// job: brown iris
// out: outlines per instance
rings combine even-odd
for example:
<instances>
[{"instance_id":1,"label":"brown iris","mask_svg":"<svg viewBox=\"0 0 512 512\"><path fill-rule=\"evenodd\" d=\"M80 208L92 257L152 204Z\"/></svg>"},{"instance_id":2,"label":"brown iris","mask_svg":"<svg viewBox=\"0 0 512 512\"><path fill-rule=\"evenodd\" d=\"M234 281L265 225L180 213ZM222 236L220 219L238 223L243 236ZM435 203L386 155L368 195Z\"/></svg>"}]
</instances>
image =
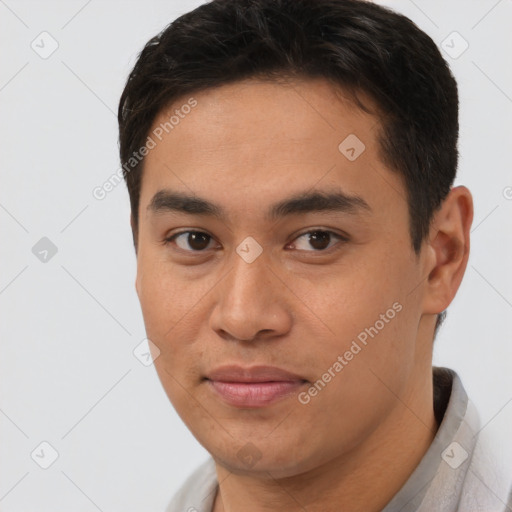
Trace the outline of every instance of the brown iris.
<instances>
[{"instance_id":1,"label":"brown iris","mask_svg":"<svg viewBox=\"0 0 512 512\"><path fill-rule=\"evenodd\" d=\"M309 242L313 248L320 250L325 248L329 245L330 239L330 233L323 231L314 231L309 236Z\"/></svg>"}]
</instances>

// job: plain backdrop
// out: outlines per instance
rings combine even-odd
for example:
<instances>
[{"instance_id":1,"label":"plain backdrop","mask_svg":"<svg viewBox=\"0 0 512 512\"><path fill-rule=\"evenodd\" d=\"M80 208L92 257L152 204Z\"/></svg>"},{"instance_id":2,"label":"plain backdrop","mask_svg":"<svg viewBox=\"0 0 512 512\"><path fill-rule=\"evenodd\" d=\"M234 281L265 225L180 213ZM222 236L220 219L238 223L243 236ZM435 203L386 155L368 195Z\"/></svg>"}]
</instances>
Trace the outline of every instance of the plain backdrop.
<instances>
[{"instance_id":1,"label":"plain backdrop","mask_svg":"<svg viewBox=\"0 0 512 512\"><path fill-rule=\"evenodd\" d=\"M119 169L116 110L124 82L145 42L181 14L202 3L188 0L92 0L52 1L0 0L0 224L0 303L2 314L0 329L0 508L1 512L108 511L162 511L185 477L207 456L174 411L162 389L153 366L146 366L133 354L146 335L134 286L135 258L130 230L128 194L123 182L100 201L91 192ZM465 184L473 191L475 206L471 254L466 276L435 344L435 364L455 368L480 412L482 425L511 471L512 379L512 177L511 173L512 97L511 34L512 4L510 0L455 1L407 0L386 3L414 20L441 48L459 83L461 106L460 165L456 184Z\"/></svg>"}]
</instances>

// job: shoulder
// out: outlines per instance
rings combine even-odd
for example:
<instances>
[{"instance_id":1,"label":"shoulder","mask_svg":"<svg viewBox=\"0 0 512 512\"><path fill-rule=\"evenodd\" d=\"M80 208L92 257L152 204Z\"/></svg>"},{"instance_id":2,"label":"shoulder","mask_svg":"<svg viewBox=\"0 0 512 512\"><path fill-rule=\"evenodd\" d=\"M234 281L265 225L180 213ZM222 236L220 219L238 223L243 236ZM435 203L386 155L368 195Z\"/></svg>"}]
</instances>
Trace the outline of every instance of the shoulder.
<instances>
[{"instance_id":1,"label":"shoulder","mask_svg":"<svg viewBox=\"0 0 512 512\"><path fill-rule=\"evenodd\" d=\"M511 482L510 478L505 469L498 448L490 430L481 425L479 414L473 402L468 397L462 424L459 429L457 439L463 447L468 447L467 461L461 462L461 466L468 465L461 475L465 475L462 482L458 510L466 512L504 512L506 508L507 495ZM460 378L455 374L454 387L463 388Z\"/></svg>"},{"instance_id":2,"label":"shoulder","mask_svg":"<svg viewBox=\"0 0 512 512\"><path fill-rule=\"evenodd\" d=\"M211 512L218 484L216 474L214 461L210 456L206 461L197 468L186 480L178 491L173 497L165 511L167 512Z\"/></svg>"},{"instance_id":3,"label":"shoulder","mask_svg":"<svg viewBox=\"0 0 512 512\"><path fill-rule=\"evenodd\" d=\"M484 428L475 434L476 441L465 480L463 484L459 509L468 512L503 512L508 509L506 503L511 484L511 480L503 466L501 457L496 448L496 443ZM471 401L469 406L473 407Z\"/></svg>"},{"instance_id":4,"label":"shoulder","mask_svg":"<svg viewBox=\"0 0 512 512\"><path fill-rule=\"evenodd\" d=\"M488 429L482 427L477 409L466 393L459 376L452 370L434 368L434 382L440 402L435 415L442 420L431 446L410 480L414 482L415 476L420 478L420 483L428 484L419 508L411 502L410 510L429 512L435 510L439 512L505 512L510 478L501 463L495 440L493 440Z\"/></svg>"}]
</instances>

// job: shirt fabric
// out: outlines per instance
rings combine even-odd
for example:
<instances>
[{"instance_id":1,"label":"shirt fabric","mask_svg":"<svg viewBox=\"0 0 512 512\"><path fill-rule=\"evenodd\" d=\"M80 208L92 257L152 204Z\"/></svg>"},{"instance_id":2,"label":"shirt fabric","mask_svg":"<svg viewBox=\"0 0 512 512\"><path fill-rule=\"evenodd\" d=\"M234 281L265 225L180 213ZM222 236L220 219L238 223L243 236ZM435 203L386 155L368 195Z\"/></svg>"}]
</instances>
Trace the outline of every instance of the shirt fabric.
<instances>
[{"instance_id":1,"label":"shirt fabric","mask_svg":"<svg viewBox=\"0 0 512 512\"><path fill-rule=\"evenodd\" d=\"M512 499L508 505L504 502L511 481L498 466L498 460L491 452L488 441L482 434L479 418L474 406L469 399L457 374L451 369L433 367L434 393L434 410L440 426L430 447L405 484L381 512L512 512ZM165 512L212 512L218 485L214 461L211 457L190 475L168 506Z\"/></svg>"}]
</instances>

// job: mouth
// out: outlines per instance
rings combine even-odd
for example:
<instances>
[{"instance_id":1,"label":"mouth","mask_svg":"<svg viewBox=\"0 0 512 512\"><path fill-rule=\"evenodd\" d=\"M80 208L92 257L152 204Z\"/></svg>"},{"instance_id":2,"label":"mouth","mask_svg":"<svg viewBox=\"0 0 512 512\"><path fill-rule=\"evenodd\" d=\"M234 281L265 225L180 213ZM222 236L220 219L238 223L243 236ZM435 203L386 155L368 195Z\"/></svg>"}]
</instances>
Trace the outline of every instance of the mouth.
<instances>
[{"instance_id":1,"label":"mouth","mask_svg":"<svg viewBox=\"0 0 512 512\"><path fill-rule=\"evenodd\" d=\"M308 381L300 376L279 368L267 366L260 366L248 368L237 366L225 366L210 372L205 379L212 391L226 403L232 406L246 408L255 408L264 407L278 401L296 394Z\"/></svg>"}]
</instances>

